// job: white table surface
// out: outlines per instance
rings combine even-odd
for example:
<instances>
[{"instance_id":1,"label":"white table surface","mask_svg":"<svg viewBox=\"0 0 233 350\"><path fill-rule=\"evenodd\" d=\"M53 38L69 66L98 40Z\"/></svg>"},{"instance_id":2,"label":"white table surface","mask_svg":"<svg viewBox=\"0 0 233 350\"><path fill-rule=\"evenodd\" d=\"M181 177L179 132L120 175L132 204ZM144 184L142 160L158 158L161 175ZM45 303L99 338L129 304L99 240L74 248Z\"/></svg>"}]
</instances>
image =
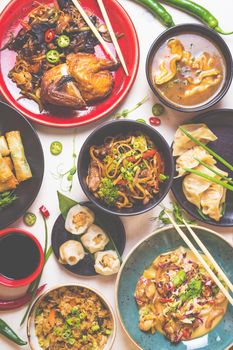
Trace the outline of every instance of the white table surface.
<instances>
[{"instance_id":1,"label":"white table surface","mask_svg":"<svg viewBox=\"0 0 233 350\"><path fill-rule=\"evenodd\" d=\"M56 191L59 189L59 183L50 175L61 161L69 168L71 163L72 141L73 135L77 134L77 153L86 138L103 120L80 128L63 130L41 126L34 123L34 126L38 133L42 143L45 159L45 171L43 184L37 198L29 210L38 214L38 208L43 204L48 208L51 214L48 224L51 232L53 224L59 213ZM151 115L151 107L156 101L148 85L145 74L145 60L150 46L157 36L165 29L153 15L133 1L129 0L119 0L131 17L136 28L139 38L141 55L139 71L136 81L128 96L119 109L132 107L146 95L149 95L149 100L138 110L131 115L132 119L143 118L148 119ZM60 283L79 282L94 287L103 293L115 309L114 295L115 277L105 278L100 277L88 278L77 277L65 271L57 262L53 255L46 266L41 283L46 283L50 287ZM138 241L149 234L155 227L155 223L151 222L150 218L159 212L159 208L142 215L122 219L126 228L127 240L124 257ZM229 31L233 30L232 14L233 10L233 0L228 0L197 0L201 5L205 6L215 14L224 30ZM167 109L165 115L161 117L162 123L158 130L167 140L171 144L177 125L183 121L188 121L193 114L184 114ZM20 328L19 323L25 311L25 307L17 311L1 312L0 317L10 324L22 338L26 338L25 327ZM117 336L112 350L136 350L135 346L128 339L118 321L117 330ZM175 9L170 9L176 24L198 22L193 18ZM233 83L226 96L213 108L233 108ZM60 140L64 147L62 155L58 158L51 155L49 149L50 145L53 140ZM37 222L30 231L43 243L44 231L42 219L39 215ZM82 191L76 176L73 189L68 195L77 200L86 200L85 196ZM216 228L206 225L220 233L232 243L233 239L232 229ZM19 348L1 337L0 342L0 350L10 350ZM233 35L224 37L233 55ZM28 229L21 219L11 226ZM9 0L0 0L0 12L5 7ZM167 206L172 199L169 194L163 202ZM25 350L30 349L26 345ZM110 116L104 120L112 118Z\"/></svg>"}]
</instances>

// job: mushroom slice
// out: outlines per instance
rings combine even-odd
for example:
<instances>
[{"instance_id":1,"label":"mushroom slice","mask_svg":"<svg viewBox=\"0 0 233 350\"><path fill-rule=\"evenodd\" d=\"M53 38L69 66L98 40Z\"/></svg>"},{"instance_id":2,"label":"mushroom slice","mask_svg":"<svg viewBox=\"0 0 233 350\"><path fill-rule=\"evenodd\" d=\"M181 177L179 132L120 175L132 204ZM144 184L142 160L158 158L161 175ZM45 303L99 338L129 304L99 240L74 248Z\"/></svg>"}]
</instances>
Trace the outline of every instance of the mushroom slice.
<instances>
[{"instance_id":1,"label":"mushroom slice","mask_svg":"<svg viewBox=\"0 0 233 350\"><path fill-rule=\"evenodd\" d=\"M94 214L90 209L84 206L77 204L69 210L65 223L65 229L71 233L76 235L80 235L87 231L87 230L93 223L95 219L95 215Z\"/></svg>"},{"instance_id":2,"label":"mushroom slice","mask_svg":"<svg viewBox=\"0 0 233 350\"><path fill-rule=\"evenodd\" d=\"M95 254L95 263L94 267L96 272L102 275L110 275L114 274L118 272L120 268L120 261L116 252L112 250L108 250L108 251L99 252Z\"/></svg>"},{"instance_id":3,"label":"mushroom slice","mask_svg":"<svg viewBox=\"0 0 233 350\"><path fill-rule=\"evenodd\" d=\"M82 243L84 246L84 247L88 249L90 253L95 253L104 249L107 244L108 244L109 240L109 239L104 231L98 226L94 224L92 224L87 231L81 238Z\"/></svg>"},{"instance_id":4,"label":"mushroom slice","mask_svg":"<svg viewBox=\"0 0 233 350\"><path fill-rule=\"evenodd\" d=\"M83 247L81 243L74 240L68 240L60 246L59 250L60 260L59 258L60 263L65 264L67 264L71 266L75 265L81 260L84 258L85 254Z\"/></svg>"}]
</instances>

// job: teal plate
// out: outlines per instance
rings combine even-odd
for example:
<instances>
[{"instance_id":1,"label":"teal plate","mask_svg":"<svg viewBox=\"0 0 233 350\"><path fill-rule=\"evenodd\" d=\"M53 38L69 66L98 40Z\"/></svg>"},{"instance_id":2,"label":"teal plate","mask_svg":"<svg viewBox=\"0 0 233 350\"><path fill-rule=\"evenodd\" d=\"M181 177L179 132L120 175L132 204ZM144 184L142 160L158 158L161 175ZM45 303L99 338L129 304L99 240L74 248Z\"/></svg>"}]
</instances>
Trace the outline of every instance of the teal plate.
<instances>
[{"instance_id":1,"label":"teal plate","mask_svg":"<svg viewBox=\"0 0 233 350\"><path fill-rule=\"evenodd\" d=\"M154 335L140 331L138 327L138 309L134 297L135 286L138 280L147 266L149 266L156 257L161 254L175 249L181 246L186 246L173 227L169 226L156 231L136 245L125 260L118 275L116 286L116 299L118 316L125 331L129 337L138 348L144 350L192 350L196 349L209 350L223 350L229 348L233 343L233 307L229 304L226 314L219 324L209 333L201 337L188 341L184 341L178 344L171 344L161 333L157 332ZM197 226L193 226L196 233L231 281L233 280L233 264L232 262L233 250L232 246L219 235L213 231L203 227ZM190 240L197 246L189 235ZM188 231L183 227L184 233Z\"/></svg>"}]
</instances>

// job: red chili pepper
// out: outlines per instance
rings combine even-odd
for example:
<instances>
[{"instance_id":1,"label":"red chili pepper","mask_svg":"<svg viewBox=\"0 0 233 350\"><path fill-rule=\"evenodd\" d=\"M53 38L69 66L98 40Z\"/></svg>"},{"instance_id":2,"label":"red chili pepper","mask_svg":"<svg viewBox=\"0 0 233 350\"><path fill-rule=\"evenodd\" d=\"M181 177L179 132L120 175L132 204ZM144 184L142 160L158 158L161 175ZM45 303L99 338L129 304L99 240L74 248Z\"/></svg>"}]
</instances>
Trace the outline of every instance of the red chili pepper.
<instances>
[{"instance_id":1,"label":"red chili pepper","mask_svg":"<svg viewBox=\"0 0 233 350\"><path fill-rule=\"evenodd\" d=\"M48 218L50 215L49 211L47 209L43 204L39 209L42 215L46 218Z\"/></svg>"},{"instance_id":2,"label":"red chili pepper","mask_svg":"<svg viewBox=\"0 0 233 350\"><path fill-rule=\"evenodd\" d=\"M150 117L149 120L150 124L154 126L159 126L161 124L161 120L158 118L154 117Z\"/></svg>"},{"instance_id":3,"label":"red chili pepper","mask_svg":"<svg viewBox=\"0 0 233 350\"><path fill-rule=\"evenodd\" d=\"M188 329L184 329L182 332L182 338L189 339L190 337L190 333Z\"/></svg>"},{"instance_id":4,"label":"red chili pepper","mask_svg":"<svg viewBox=\"0 0 233 350\"><path fill-rule=\"evenodd\" d=\"M117 184L119 185L123 185L123 186L127 184L127 181L122 179L123 180L119 180Z\"/></svg>"},{"instance_id":5,"label":"red chili pepper","mask_svg":"<svg viewBox=\"0 0 233 350\"><path fill-rule=\"evenodd\" d=\"M51 43L55 36L55 31L52 29L48 29L45 33L45 39L46 43Z\"/></svg>"},{"instance_id":6,"label":"red chili pepper","mask_svg":"<svg viewBox=\"0 0 233 350\"><path fill-rule=\"evenodd\" d=\"M31 26L26 22L22 20L19 20L19 22L23 28L27 31L29 31L31 28Z\"/></svg>"},{"instance_id":7,"label":"red chili pepper","mask_svg":"<svg viewBox=\"0 0 233 350\"><path fill-rule=\"evenodd\" d=\"M32 295L32 293L29 293L24 296L18 299L12 300L0 300L0 310L2 311L7 310L11 310L19 308L27 304L31 301ZM36 294L37 297L44 289L46 285L45 283L44 285L43 285L37 289Z\"/></svg>"},{"instance_id":8,"label":"red chili pepper","mask_svg":"<svg viewBox=\"0 0 233 350\"><path fill-rule=\"evenodd\" d=\"M215 303L215 301L214 300L210 300L207 302L211 305L214 305Z\"/></svg>"},{"instance_id":9,"label":"red chili pepper","mask_svg":"<svg viewBox=\"0 0 233 350\"><path fill-rule=\"evenodd\" d=\"M146 151L145 151L142 156L143 159L146 159L152 157L156 154L156 150L155 149L151 149Z\"/></svg>"},{"instance_id":10,"label":"red chili pepper","mask_svg":"<svg viewBox=\"0 0 233 350\"><path fill-rule=\"evenodd\" d=\"M135 157L129 156L131 157L127 157L126 160L133 163L134 162L136 161Z\"/></svg>"},{"instance_id":11,"label":"red chili pepper","mask_svg":"<svg viewBox=\"0 0 233 350\"><path fill-rule=\"evenodd\" d=\"M171 302L174 301L170 298L162 298L159 300L163 303Z\"/></svg>"}]
</instances>

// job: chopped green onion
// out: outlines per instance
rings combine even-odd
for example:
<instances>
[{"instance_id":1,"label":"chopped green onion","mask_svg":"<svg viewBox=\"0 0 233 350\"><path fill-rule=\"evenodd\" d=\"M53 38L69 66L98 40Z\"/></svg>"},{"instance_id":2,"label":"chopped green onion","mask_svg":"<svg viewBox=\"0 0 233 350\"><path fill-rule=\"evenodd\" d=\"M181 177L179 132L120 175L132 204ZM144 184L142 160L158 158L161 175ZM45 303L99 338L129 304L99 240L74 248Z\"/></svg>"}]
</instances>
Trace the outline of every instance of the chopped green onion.
<instances>
[{"instance_id":1,"label":"chopped green onion","mask_svg":"<svg viewBox=\"0 0 233 350\"><path fill-rule=\"evenodd\" d=\"M214 169L203 161L197 158L193 158L196 160L205 167L217 175L225 180L229 183L233 184L233 183L232 179L227 177L228 176L225 176L216 170Z\"/></svg>"},{"instance_id":2,"label":"chopped green onion","mask_svg":"<svg viewBox=\"0 0 233 350\"><path fill-rule=\"evenodd\" d=\"M145 123L146 125L146 120L141 118L137 119L136 118L136 122Z\"/></svg>"}]
</instances>

